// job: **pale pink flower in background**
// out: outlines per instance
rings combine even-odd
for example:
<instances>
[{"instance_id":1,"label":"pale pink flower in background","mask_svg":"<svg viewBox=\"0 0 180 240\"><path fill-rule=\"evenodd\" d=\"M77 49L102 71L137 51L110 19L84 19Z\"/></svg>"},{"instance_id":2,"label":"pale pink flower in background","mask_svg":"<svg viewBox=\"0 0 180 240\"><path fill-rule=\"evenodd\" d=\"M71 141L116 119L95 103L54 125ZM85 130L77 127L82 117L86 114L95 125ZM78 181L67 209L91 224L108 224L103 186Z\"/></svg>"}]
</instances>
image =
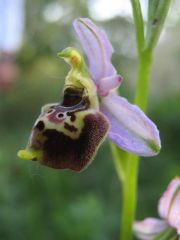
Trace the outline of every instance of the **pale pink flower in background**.
<instances>
[{"instance_id":1,"label":"pale pink flower in background","mask_svg":"<svg viewBox=\"0 0 180 240\"><path fill-rule=\"evenodd\" d=\"M145 220L141 221L136 221L134 224L134 229L135 235L139 238L137 239L145 240L149 240L162 239L160 238L156 238L160 235L164 233L163 232L170 230L174 228L175 231L168 234L172 234L174 238L171 239L180 239L180 178L178 177L177 177L171 181L167 189L159 200L158 209L159 214L162 219L150 218L146 218ZM167 234L167 238L162 238L169 240L172 236Z\"/></svg>"}]
</instances>

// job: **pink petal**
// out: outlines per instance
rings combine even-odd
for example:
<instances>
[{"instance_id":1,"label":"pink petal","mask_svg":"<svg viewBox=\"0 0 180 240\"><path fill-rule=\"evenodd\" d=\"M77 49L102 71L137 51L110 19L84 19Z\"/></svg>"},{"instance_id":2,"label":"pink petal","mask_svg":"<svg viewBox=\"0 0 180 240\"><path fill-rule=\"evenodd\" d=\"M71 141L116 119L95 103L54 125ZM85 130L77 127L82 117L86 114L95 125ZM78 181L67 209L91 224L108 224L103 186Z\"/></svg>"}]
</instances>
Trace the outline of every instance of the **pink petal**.
<instances>
[{"instance_id":1,"label":"pink petal","mask_svg":"<svg viewBox=\"0 0 180 240\"><path fill-rule=\"evenodd\" d=\"M160 143L159 132L157 128L153 122L146 116L138 106L130 104L126 99L119 96L113 93L103 98L100 110L106 115L110 122L109 138L117 144L121 148L127 151L143 156L151 156L155 155L159 152L161 144Z\"/></svg>"},{"instance_id":2,"label":"pink petal","mask_svg":"<svg viewBox=\"0 0 180 240\"><path fill-rule=\"evenodd\" d=\"M159 202L159 204L158 208L160 216L168 221L171 226L177 229L177 230L180 235L180 178L178 177L177 177L171 181L167 189L164 193Z\"/></svg>"},{"instance_id":3,"label":"pink petal","mask_svg":"<svg viewBox=\"0 0 180 240\"><path fill-rule=\"evenodd\" d=\"M118 81L114 81L115 78L115 80L120 77L116 75L116 71L114 67L111 62L111 58L113 51L113 49L111 44L105 32L101 29L96 26L93 22L86 18L80 18L76 20L75 20L73 24L75 30L78 35L80 40L88 59L90 68L90 72L95 83L97 85L100 90L99 94L101 94L101 89L103 93L107 91L108 93L112 88L119 86L119 83L115 83ZM112 84L109 84L109 81L105 81L102 79L110 77L109 80L112 80Z\"/></svg>"},{"instance_id":4,"label":"pink petal","mask_svg":"<svg viewBox=\"0 0 180 240\"><path fill-rule=\"evenodd\" d=\"M114 89L119 87L123 79L122 78L120 75L113 75L115 76L105 77L100 79L97 85L97 89L99 94L102 96L107 96L109 94L109 90L112 89Z\"/></svg>"},{"instance_id":5,"label":"pink petal","mask_svg":"<svg viewBox=\"0 0 180 240\"><path fill-rule=\"evenodd\" d=\"M138 239L145 240L154 240L157 234L161 233L162 232L168 228L168 226L166 222L165 221L154 218L146 218L145 220L141 221L136 221L133 226L133 228L134 232Z\"/></svg>"}]
</instances>

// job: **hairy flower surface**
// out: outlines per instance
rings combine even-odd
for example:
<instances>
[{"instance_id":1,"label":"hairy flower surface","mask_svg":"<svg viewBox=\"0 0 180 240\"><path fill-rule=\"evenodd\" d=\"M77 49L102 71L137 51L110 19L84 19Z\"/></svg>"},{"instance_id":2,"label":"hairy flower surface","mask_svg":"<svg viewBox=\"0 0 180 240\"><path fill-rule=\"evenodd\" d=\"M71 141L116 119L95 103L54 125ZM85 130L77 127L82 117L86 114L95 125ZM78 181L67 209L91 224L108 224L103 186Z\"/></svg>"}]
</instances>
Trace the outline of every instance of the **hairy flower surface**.
<instances>
[{"instance_id":1,"label":"hairy flower surface","mask_svg":"<svg viewBox=\"0 0 180 240\"><path fill-rule=\"evenodd\" d=\"M81 18L74 21L74 28L79 37L88 59L89 63L89 70L87 67L81 54L75 48L67 48L57 55L62 58L72 67L66 78L63 93L63 99L60 103L48 104L42 107L41 113L35 123L26 149L19 151L18 156L23 159L32 160L37 160L42 164L53 168L57 168L61 169L68 168L76 171L80 171L87 167L92 160L98 148L107 135L113 141L121 148L127 151L143 156L152 156L157 154L160 149L160 143L159 132L153 122L136 106L131 104L125 99L119 96L115 93L115 89L119 87L122 81L122 77L118 75L111 61L113 49L104 31L100 29L88 19Z\"/></svg>"},{"instance_id":2,"label":"hairy flower surface","mask_svg":"<svg viewBox=\"0 0 180 240\"><path fill-rule=\"evenodd\" d=\"M178 177L177 177L171 181L167 189L164 193L163 195L160 199L158 207L159 215L160 215L162 219L150 218L146 218L145 220L141 221L136 221L134 224L134 231L138 239L145 240L152 240L161 239L161 235L162 236L164 240L175 239L180 239L180 178Z\"/></svg>"}]
</instances>

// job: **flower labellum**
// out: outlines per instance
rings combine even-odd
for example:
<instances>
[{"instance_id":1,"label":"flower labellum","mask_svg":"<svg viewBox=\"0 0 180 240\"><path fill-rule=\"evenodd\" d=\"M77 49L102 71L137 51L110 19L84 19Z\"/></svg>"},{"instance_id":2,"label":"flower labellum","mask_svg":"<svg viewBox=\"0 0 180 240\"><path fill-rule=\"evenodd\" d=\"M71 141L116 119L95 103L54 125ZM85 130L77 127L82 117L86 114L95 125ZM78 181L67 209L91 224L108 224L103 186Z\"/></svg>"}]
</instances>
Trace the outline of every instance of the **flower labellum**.
<instances>
[{"instance_id":1,"label":"flower labellum","mask_svg":"<svg viewBox=\"0 0 180 240\"><path fill-rule=\"evenodd\" d=\"M37 160L42 164L54 168L64 169L67 168L77 171L83 170L92 160L98 148L106 136L121 148L129 152L143 156L152 156L158 154L161 146L160 142L159 133L154 123L136 106L131 104L125 99L117 95L114 90L119 87L122 81L122 77L118 75L114 67L111 62L111 58L113 51L112 47L105 32L99 28L87 18L78 18L73 24L76 32L79 37L88 59L89 63L89 71L86 66L83 58L77 50L73 48L67 48L58 54L62 58L72 67L66 78L63 93L63 99L61 103L48 104L42 107L41 113L35 123L26 149L18 151L18 156L23 159L32 160Z\"/></svg>"},{"instance_id":2,"label":"flower labellum","mask_svg":"<svg viewBox=\"0 0 180 240\"><path fill-rule=\"evenodd\" d=\"M158 208L159 214L162 218L160 221L160 219L152 218L146 218L145 220L141 221L136 221L134 224L134 229L135 235L139 238L137 239L145 240L149 240L162 239L166 240L173 239L180 239L180 178L178 177L177 177L171 181L167 189L164 193L162 197L160 199Z\"/></svg>"}]
</instances>

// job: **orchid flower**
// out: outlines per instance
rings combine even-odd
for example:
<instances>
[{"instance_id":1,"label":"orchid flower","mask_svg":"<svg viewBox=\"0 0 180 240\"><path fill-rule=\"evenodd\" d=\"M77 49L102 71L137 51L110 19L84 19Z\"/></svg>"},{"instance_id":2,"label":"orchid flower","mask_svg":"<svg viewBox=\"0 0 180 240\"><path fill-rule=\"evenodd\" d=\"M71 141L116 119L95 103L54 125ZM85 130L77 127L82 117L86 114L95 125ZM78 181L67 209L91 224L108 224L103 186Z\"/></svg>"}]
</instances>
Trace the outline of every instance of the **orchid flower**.
<instances>
[{"instance_id":1,"label":"orchid flower","mask_svg":"<svg viewBox=\"0 0 180 240\"><path fill-rule=\"evenodd\" d=\"M122 81L122 77L118 75L111 61L113 49L105 32L92 23L89 19L80 18L74 21L74 27L87 56L89 63L89 69L80 53L75 48L67 48L57 55L62 58L72 67L66 78L63 93L63 99L61 103L48 104L43 107L39 116L33 127L29 142L25 150L19 151L18 156L23 159L32 160L37 160L42 164L54 168L62 169L67 168L77 171L83 170L92 160L98 148L104 140L106 136L121 148L127 151L143 156L152 156L157 154L160 149L160 143L159 132L153 122L141 111L139 107L131 104L124 98L117 95L115 91L120 85Z\"/></svg>"},{"instance_id":2,"label":"orchid flower","mask_svg":"<svg viewBox=\"0 0 180 240\"><path fill-rule=\"evenodd\" d=\"M180 239L180 178L178 177L171 181L167 189L164 193L163 195L160 199L158 208L159 214L160 215L162 219L150 218L148 218L142 221L136 221L134 224L134 229L135 235L139 238L137 239L146 240L156 240L160 239L167 240L172 239L176 240Z\"/></svg>"}]
</instances>

